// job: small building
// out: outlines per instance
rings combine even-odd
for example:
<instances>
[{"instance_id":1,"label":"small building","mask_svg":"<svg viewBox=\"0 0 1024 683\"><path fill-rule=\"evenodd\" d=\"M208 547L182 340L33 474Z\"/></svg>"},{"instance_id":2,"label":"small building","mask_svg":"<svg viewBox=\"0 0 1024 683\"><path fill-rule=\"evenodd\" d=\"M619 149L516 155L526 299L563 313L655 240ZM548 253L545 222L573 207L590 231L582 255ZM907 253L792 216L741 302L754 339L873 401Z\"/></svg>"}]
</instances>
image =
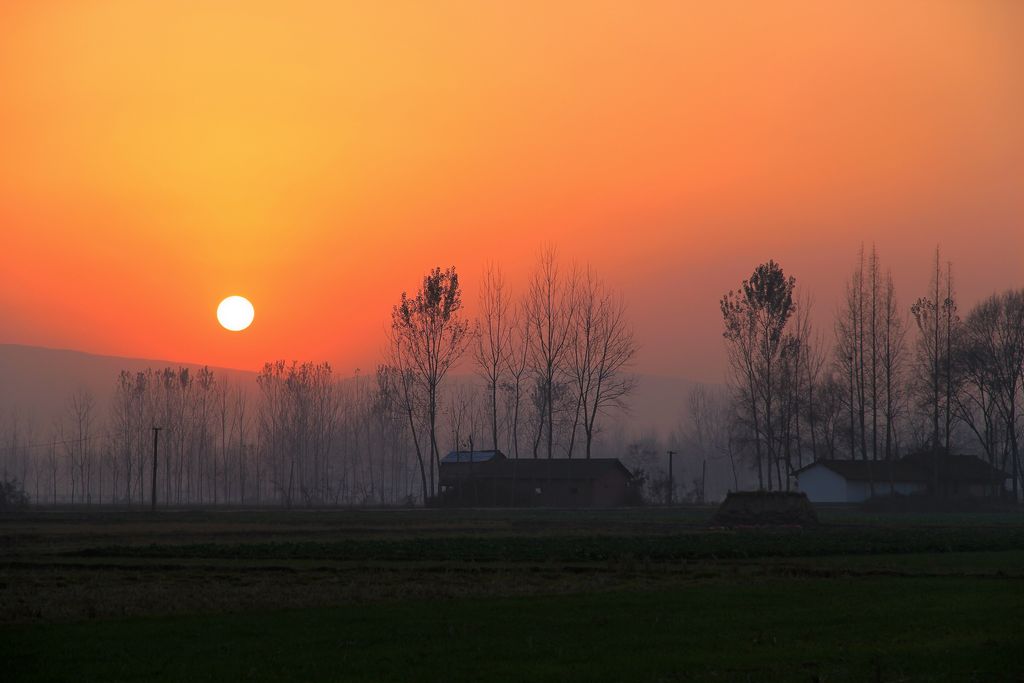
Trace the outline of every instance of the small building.
<instances>
[{"instance_id":1,"label":"small building","mask_svg":"<svg viewBox=\"0 0 1024 683\"><path fill-rule=\"evenodd\" d=\"M875 495L909 495L927 492L927 484L918 468L899 461L891 462L855 460L819 460L796 471L797 488L806 494L812 503L860 503L871 497L872 481Z\"/></svg>"},{"instance_id":2,"label":"small building","mask_svg":"<svg viewBox=\"0 0 1024 683\"><path fill-rule=\"evenodd\" d=\"M506 507L527 506L550 507L611 507L629 504L634 498L631 472L617 459L508 459L499 451L452 451L440 461L440 504L448 506L493 506Z\"/></svg>"},{"instance_id":3,"label":"small building","mask_svg":"<svg viewBox=\"0 0 1024 683\"><path fill-rule=\"evenodd\" d=\"M947 497L992 497L1001 495L1009 475L973 455L938 455L937 462L929 452L911 454L895 461L845 460L819 460L796 471L797 487L814 503L861 503L873 496L928 494L932 489L937 482L939 495Z\"/></svg>"}]
</instances>

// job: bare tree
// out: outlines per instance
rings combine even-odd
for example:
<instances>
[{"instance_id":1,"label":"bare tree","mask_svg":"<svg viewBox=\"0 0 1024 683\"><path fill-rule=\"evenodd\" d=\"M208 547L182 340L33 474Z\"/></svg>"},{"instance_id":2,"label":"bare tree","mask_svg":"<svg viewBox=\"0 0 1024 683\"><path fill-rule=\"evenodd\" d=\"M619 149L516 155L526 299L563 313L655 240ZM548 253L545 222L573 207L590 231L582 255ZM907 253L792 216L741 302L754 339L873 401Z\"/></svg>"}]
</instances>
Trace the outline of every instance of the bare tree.
<instances>
[{"instance_id":1,"label":"bare tree","mask_svg":"<svg viewBox=\"0 0 1024 683\"><path fill-rule=\"evenodd\" d=\"M66 462L69 474L70 502L75 503L77 487L80 502L91 503L90 479L92 463L92 442L95 416L93 412L95 404L92 394L85 390L76 390L68 399L65 414L65 420L61 420L59 428L65 451Z\"/></svg>"},{"instance_id":2,"label":"bare tree","mask_svg":"<svg viewBox=\"0 0 1024 683\"><path fill-rule=\"evenodd\" d=\"M433 484L432 475L428 486L427 464L424 459L423 449L421 443L422 402L418 392L409 348L405 342L405 338L392 328L389 334L388 357L388 372L396 389L396 401L408 427L408 432L412 440L421 476L422 492L424 504L429 500Z\"/></svg>"},{"instance_id":3,"label":"bare tree","mask_svg":"<svg viewBox=\"0 0 1024 683\"><path fill-rule=\"evenodd\" d=\"M520 455L519 439L521 411L524 386L528 371L531 345L530 338L530 324L528 316L521 310L510 326L512 332L506 363L508 380L505 385L509 416L510 431L512 450L515 459L519 459Z\"/></svg>"},{"instance_id":4,"label":"bare tree","mask_svg":"<svg viewBox=\"0 0 1024 683\"><path fill-rule=\"evenodd\" d=\"M812 299L808 294L797 307L797 317L795 326L800 343L800 354L798 360L796 390L805 400L797 400L798 423L807 422L807 432L812 460L820 460L822 446L819 430L819 421L827 414L819 406L821 398L819 391L830 355L820 333L813 330L811 324ZM802 456L798 454L799 466L803 467ZM798 441L802 437L798 433Z\"/></svg>"},{"instance_id":5,"label":"bare tree","mask_svg":"<svg viewBox=\"0 0 1024 683\"><path fill-rule=\"evenodd\" d=\"M478 388L473 385L463 383L448 392L449 404L448 412L450 436L450 442L454 450L476 450L479 443L480 429L484 422L482 418L481 403L479 399Z\"/></svg>"},{"instance_id":6,"label":"bare tree","mask_svg":"<svg viewBox=\"0 0 1024 683\"><path fill-rule=\"evenodd\" d=\"M777 448L782 454L776 461L776 471L780 460L785 464L786 473L791 473L803 465L805 447L810 446L812 457L817 458L817 436L815 432L815 413L811 411L817 381L826 360L820 338L816 336L811 322L813 303L810 295L804 295L794 309L793 316L783 340L779 368L780 404L777 432ZM788 475L785 481L788 488L789 480Z\"/></svg>"},{"instance_id":7,"label":"bare tree","mask_svg":"<svg viewBox=\"0 0 1024 683\"><path fill-rule=\"evenodd\" d=\"M768 474L767 483L771 489L771 465L776 461L775 416L779 380L777 376L787 325L795 308L794 298L795 278L785 276L781 267L772 260L757 267L749 279L743 281L739 290L729 292L722 297L720 304L725 326L724 331L732 374L731 379L737 403L751 429L751 439L754 444L759 486L764 489L766 464Z\"/></svg>"},{"instance_id":8,"label":"bare tree","mask_svg":"<svg viewBox=\"0 0 1024 683\"><path fill-rule=\"evenodd\" d=\"M141 447L141 437L143 426L143 397L146 390L146 374L141 372L133 374L122 370L117 378L111 403L110 418L111 431L116 455L120 470L124 476L123 500L131 505L134 480L134 472Z\"/></svg>"},{"instance_id":9,"label":"bare tree","mask_svg":"<svg viewBox=\"0 0 1024 683\"><path fill-rule=\"evenodd\" d=\"M511 350L513 329L510 308L510 300L501 269L491 264L485 271L479 299L480 309L480 317L474 353L478 373L485 381L489 399L490 415L491 446L494 451L499 449L498 392L509 363L508 356Z\"/></svg>"},{"instance_id":10,"label":"bare tree","mask_svg":"<svg viewBox=\"0 0 1024 683\"><path fill-rule=\"evenodd\" d=\"M246 446L246 435L249 427L248 404L248 392L240 385L234 387L232 394L233 414L234 425L236 429L238 492L238 503L244 503L246 499L247 465L245 458Z\"/></svg>"},{"instance_id":11,"label":"bare tree","mask_svg":"<svg viewBox=\"0 0 1024 683\"><path fill-rule=\"evenodd\" d=\"M400 381L394 369L385 365L378 365L376 373L376 383L372 393L367 419L372 422L377 449L381 478L385 488L382 497L382 502L395 503L408 499L411 494L414 468L409 466L407 455L409 451L409 436L406 427L406 416L402 408Z\"/></svg>"},{"instance_id":12,"label":"bare tree","mask_svg":"<svg viewBox=\"0 0 1024 683\"><path fill-rule=\"evenodd\" d=\"M868 263L868 295L870 303L867 312L869 322L868 327L868 349L870 361L866 368L869 378L870 394L869 401L871 416L871 460L878 460L879 406L879 373L882 325L880 320L882 309L880 300L882 283L881 278L880 261L876 247L873 244ZM873 491L874 483L872 479L870 485Z\"/></svg>"},{"instance_id":13,"label":"bare tree","mask_svg":"<svg viewBox=\"0 0 1024 683\"><path fill-rule=\"evenodd\" d=\"M282 503L290 507L298 497L307 505L332 501L333 486L341 486L345 482L332 480L331 463L332 447L338 426L339 408L337 387L334 382L330 365L277 361L265 364L257 379L262 395L260 424L265 438L271 445L273 479Z\"/></svg>"},{"instance_id":14,"label":"bare tree","mask_svg":"<svg viewBox=\"0 0 1024 683\"><path fill-rule=\"evenodd\" d=\"M942 355L940 313L941 274L938 248L935 254L935 269L933 274L930 296L919 298L911 308L919 333L916 348L916 358L915 377L917 390L923 403L929 406L932 418L932 433L930 439L930 444L933 450L938 450L940 438L940 405Z\"/></svg>"},{"instance_id":15,"label":"bare tree","mask_svg":"<svg viewBox=\"0 0 1024 683\"><path fill-rule=\"evenodd\" d=\"M932 491L938 493L941 453L948 455L952 428L954 389L957 383L953 373L953 348L954 332L959 325L951 277L951 266L947 264L946 273L942 271L939 248L936 248L934 266L929 296L919 298L911 308L919 333L917 340L913 384L920 405L928 410L932 419L932 427L929 439L932 455Z\"/></svg>"},{"instance_id":16,"label":"bare tree","mask_svg":"<svg viewBox=\"0 0 1024 683\"><path fill-rule=\"evenodd\" d=\"M992 465L1006 469L1008 459L1012 474L1013 493L1016 500L1020 489L1019 416L1018 404L1024 385L1024 290L1013 290L987 297L969 312L963 326L964 341L960 349L959 361L966 383L966 389L958 399L961 416L978 438Z\"/></svg>"},{"instance_id":17,"label":"bare tree","mask_svg":"<svg viewBox=\"0 0 1024 683\"><path fill-rule=\"evenodd\" d=\"M867 429L868 402L870 398L868 386L873 384L868 373L874 362L871 352L870 330L874 323L871 313L868 285L871 275L865 270L875 271L875 267L866 264L864 251L862 246L858 253L857 265L846 286L844 305L837 317L835 325L837 378L846 383L843 395L849 397L850 459L856 458L858 445L861 460L868 460Z\"/></svg>"},{"instance_id":18,"label":"bare tree","mask_svg":"<svg viewBox=\"0 0 1024 683\"><path fill-rule=\"evenodd\" d=\"M906 358L906 318L899 305L891 272L886 272L881 316L882 336L882 345L880 357L884 388L885 460L890 461L898 455L896 446L899 434L898 421L902 410L903 398L902 390Z\"/></svg>"},{"instance_id":19,"label":"bare tree","mask_svg":"<svg viewBox=\"0 0 1024 683\"><path fill-rule=\"evenodd\" d=\"M431 492L435 494L434 473L439 464L439 453L437 436L438 390L447 373L464 352L468 341L468 324L462 316L462 300L458 277L454 267L443 270L436 268L424 277L421 289L411 298L403 291L400 303L394 307L392 314L392 332L409 363L408 368L425 400L431 467Z\"/></svg>"},{"instance_id":20,"label":"bare tree","mask_svg":"<svg viewBox=\"0 0 1024 683\"><path fill-rule=\"evenodd\" d=\"M571 341L568 355L568 365L575 396L575 407L568 452L571 459L578 424L582 416L585 438L585 457L590 459L598 415L615 408L624 408L626 398L636 387L635 378L625 375L624 371L636 353L637 347L632 331L628 324L625 303L587 268L574 290L575 299Z\"/></svg>"},{"instance_id":21,"label":"bare tree","mask_svg":"<svg viewBox=\"0 0 1024 683\"><path fill-rule=\"evenodd\" d=\"M859 443L860 458L868 463L869 476L872 471L870 463L879 459L881 432L885 431L885 457L890 458L894 439L893 426L898 405L896 397L899 391L898 379L903 357L903 320L898 311L891 274L883 274L877 247L873 246L866 259L863 246L858 253L857 266L847 285L845 302L835 322L837 379L848 382L843 395L849 397L850 427L850 458L856 458ZM875 480L869 477L869 484L873 494Z\"/></svg>"},{"instance_id":22,"label":"bare tree","mask_svg":"<svg viewBox=\"0 0 1024 683\"><path fill-rule=\"evenodd\" d=\"M570 349L573 329L576 276L575 269L567 277L559 268L556 251L552 248L546 248L541 254L530 283L525 308L526 321L530 328L531 362L537 381L538 396L535 402L538 406L541 418L540 425L542 431L546 426L547 442L547 457L552 459L554 450L555 410L561 376L565 371L566 356Z\"/></svg>"},{"instance_id":23,"label":"bare tree","mask_svg":"<svg viewBox=\"0 0 1024 683\"><path fill-rule=\"evenodd\" d=\"M961 379L954 369L954 359L958 351L954 341L959 341L959 331L961 327L961 321L957 313L957 305L954 293L952 263L947 260L945 278L946 290L942 308L944 327L944 338L945 348L944 353L945 425L945 452L948 456L950 450L953 416L953 406L956 395L961 385Z\"/></svg>"},{"instance_id":24,"label":"bare tree","mask_svg":"<svg viewBox=\"0 0 1024 683\"><path fill-rule=\"evenodd\" d=\"M817 459L836 459L839 453L839 440L841 435L842 421L842 416L847 407L843 382L837 377L837 373L830 372L824 375L815 390L815 399L809 407L809 411L813 414L812 422L818 444Z\"/></svg>"}]
</instances>

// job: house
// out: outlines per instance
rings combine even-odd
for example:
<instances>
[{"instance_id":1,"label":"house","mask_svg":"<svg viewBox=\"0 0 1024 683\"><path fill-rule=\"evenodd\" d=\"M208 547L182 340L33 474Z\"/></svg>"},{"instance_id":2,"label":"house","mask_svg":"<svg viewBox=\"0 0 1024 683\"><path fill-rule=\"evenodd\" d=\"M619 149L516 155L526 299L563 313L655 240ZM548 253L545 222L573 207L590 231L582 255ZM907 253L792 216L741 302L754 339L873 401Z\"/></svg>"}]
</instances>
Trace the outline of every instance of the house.
<instances>
[{"instance_id":1,"label":"house","mask_svg":"<svg viewBox=\"0 0 1024 683\"><path fill-rule=\"evenodd\" d=\"M984 497L1001 495L1009 475L973 455L939 455L937 462L930 452L912 454L895 461L835 460L819 460L796 471L797 488L805 493L813 503L860 503L873 496L928 494L936 482L941 495L950 497Z\"/></svg>"},{"instance_id":2,"label":"house","mask_svg":"<svg viewBox=\"0 0 1024 683\"><path fill-rule=\"evenodd\" d=\"M872 481L875 495L889 495L894 494L907 495L923 493L927 491L927 482L919 468L899 461L890 462L854 460L820 460L796 471L797 488L806 494L810 501L816 503L860 503L871 497Z\"/></svg>"},{"instance_id":3,"label":"house","mask_svg":"<svg viewBox=\"0 0 1024 683\"><path fill-rule=\"evenodd\" d=\"M625 505L634 499L631 474L618 459L508 459L499 451L452 451L440 461L440 504L451 506L485 506L608 507Z\"/></svg>"}]
</instances>

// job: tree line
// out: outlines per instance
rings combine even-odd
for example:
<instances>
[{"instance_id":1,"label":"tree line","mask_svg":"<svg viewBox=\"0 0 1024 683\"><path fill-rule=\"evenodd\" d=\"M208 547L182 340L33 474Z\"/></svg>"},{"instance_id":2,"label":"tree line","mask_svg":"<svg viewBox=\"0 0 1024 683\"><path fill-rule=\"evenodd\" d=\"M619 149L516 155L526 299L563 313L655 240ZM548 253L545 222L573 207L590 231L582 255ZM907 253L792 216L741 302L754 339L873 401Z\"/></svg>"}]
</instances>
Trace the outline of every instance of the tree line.
<instances>
[{"instance_id":1,"label":"tree line","mask_svg":"<svg viewBox=\"0 0 1024 683\"><path fill-rule=\"evenodd\" d=\"M759 265L739 288L724 294L720 302L728 357L728 391L707 405L707 398L696 397L687 434L705 452L726 453L751 467L761 489L789 489L794 471L819 459L856 459L871 463L892 461L913 451L929 455L935 485L944 455L958 451L981 454L990 464L1010 474L1015 497L1021 489L1020 447L1021 418L1018 406L1024 395L1024 290L1010 290L989 296L961 315L952 266L936 248L930 281L909 307L899 302L890 269L884 268L878 251L860 249L829 333L815 330L811 324L811 297L798 295L797 280L773 261Z\"/></svg>"}]
</instances>

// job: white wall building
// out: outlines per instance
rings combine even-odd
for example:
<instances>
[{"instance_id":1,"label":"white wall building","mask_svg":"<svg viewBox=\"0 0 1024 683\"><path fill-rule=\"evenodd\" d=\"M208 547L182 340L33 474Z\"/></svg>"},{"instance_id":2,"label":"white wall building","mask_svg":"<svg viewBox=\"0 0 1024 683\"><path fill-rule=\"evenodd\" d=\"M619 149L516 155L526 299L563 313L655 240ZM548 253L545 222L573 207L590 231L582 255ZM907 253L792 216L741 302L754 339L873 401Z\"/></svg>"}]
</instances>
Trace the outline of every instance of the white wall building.
<instances>
[{"instance_id":1,"label":"white wall building","mask_svg":"<svg viewBox=\"0 0 1024 683\"><path fill-rule=\"evenodd\" d=\"M795 472L798 489L806 494L812 503L860 503L871 497L871 481L874 481L874 496L897 494L904 495L923 493L928 489L926 479L920 471L901 462L891 463L857 461L841 460L820 460Z\"/></svg>"}]
</instances>

